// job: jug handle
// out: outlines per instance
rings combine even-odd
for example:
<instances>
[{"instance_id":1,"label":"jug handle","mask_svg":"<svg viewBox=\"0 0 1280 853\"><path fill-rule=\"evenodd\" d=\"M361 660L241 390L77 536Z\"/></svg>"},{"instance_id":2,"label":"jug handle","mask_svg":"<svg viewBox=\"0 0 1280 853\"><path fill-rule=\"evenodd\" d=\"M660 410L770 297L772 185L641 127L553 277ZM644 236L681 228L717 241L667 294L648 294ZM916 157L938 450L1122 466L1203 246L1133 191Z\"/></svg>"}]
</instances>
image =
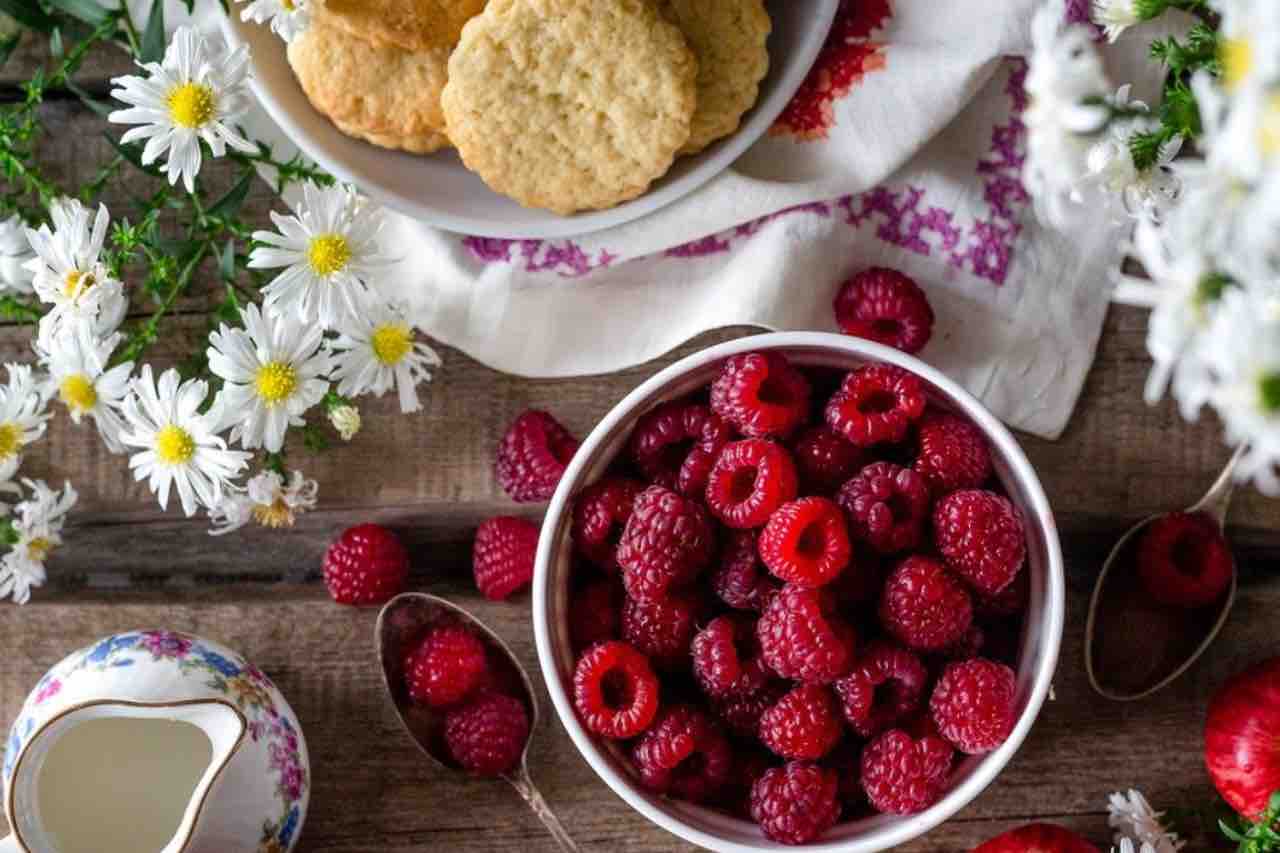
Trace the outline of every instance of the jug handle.
<instances>
[{"instance_id":1,"label":"jug handle","mask_svg":"<svg viewBox=\"0 0 1280 853\"><path fill-rule=\"evenodd\" d=\"M17 840L16 835L10 835L0 840L0 853L26 853Z\"/></svg>"}]
</instances>

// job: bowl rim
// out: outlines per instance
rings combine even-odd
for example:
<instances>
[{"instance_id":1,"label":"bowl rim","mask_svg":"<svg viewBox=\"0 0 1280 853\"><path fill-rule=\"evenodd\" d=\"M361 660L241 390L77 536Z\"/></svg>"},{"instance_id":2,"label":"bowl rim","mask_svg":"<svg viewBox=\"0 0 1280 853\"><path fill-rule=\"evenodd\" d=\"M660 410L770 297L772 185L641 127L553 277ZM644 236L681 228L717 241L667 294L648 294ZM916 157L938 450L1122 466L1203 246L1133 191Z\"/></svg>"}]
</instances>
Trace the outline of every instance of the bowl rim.
<instances>
[{"instance_id":1,"label":"bowl rim","mask_svg":"<svg viewBox=\"0 0 1280 853\"><path fill-rule=\"evenodd\" d=\"M666 386L695 369L736 354L767 349L830 349L869 360L891 363L913 372L953 399L978 426L1008 464L1010 472L1026 496L1031 523L1042 529L1047 557L1045 605L1041 620L1043 644L1027 703L1006 743L985 757L968 777L927 810L872 829L860 838L833 839L804 845L805 849L833 853L875 853L920 837L958 813L990 785L1021 747L1048 697L1061 649L1065 617L1065 572L1056 522L1040 480L1012 433L971 394L933 367L902 352L865 340L827 332L777 332L750 335L703 349L681 359L644 381L611 409L585 439L566 470L550 502L541 528L532 591L532 617L539 664L554 711L581 755L613 792L652 822L683 839L710 849L739 853L791 849L767 840L746 845L713 835L653 806L631 781L615 771L590 733L581 726L557 669L548 616L549 581L556 531L570 507L586 465L617 428L642 413L642 407Z\"/></svg>"}]
</instances>

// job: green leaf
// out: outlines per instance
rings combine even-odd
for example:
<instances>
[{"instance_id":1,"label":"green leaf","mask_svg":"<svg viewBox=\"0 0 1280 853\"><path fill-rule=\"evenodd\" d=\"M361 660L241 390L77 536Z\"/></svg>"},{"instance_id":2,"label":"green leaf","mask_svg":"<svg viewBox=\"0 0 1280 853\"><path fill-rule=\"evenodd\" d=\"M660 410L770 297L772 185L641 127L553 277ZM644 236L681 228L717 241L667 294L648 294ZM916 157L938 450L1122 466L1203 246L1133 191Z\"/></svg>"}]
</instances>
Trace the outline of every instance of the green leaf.
<instances>
[{"instance_id":1,"label":"green leaf","mask_svg":"<svg viewBox=\"0 0 1280 853\"><path fill-rule=\"evenodd\" d=\"M49 43L49 48L51 56L56 59L61 59L65 52L61 28L55 28L50 36Z\"/></svg>"},{"instance_id":2,"label":"green leaf","mask_svg":"<svg viewBox=\"0 0 1280 853\"><path fill-rule=\"evenodd\" d=\"M0 0L0 11L7 13L20 23L32 29L42 32L51 32L56 25L55 19L43 10L36 0Z\"/></svg>"},{"instance_id":3,"label":"green leaf","mask_svg":"<svg viewBox=\"0 0 1280 853\"><path fill-rule=\"evenodd\" d=\"M235 261L236 256L234 239L228 239L226 244L218 259L219 273L223 280L229 282L234 281L236 272ZM228 286L228 298L234 302L234 290Z\"/></svg>"},{"instance_id":4,"label":"green leaf","mask_svg":"<svg viewBox=\"0 0 1280 853\"><path fill-rule=\"evenodd\" d=\"M153 0L152 6L145 29L142 35L139 50L138 60L144 63L160 61L163 57L166 45L164 16L163 9L165 0Z\"/></svg>"},{"instance_id":5,"label":"green leaf","mask_svg":"<svg viewBox=\"0 0 1280 853\"><path fill-rule=\"evenodd\" d=\"M14 50L20 42L21 38L20 32L6 39L0 40L0 68L6 63Z\"/></svg>"},{"instance_id":6,"label":"green leaf","mask_svg":"<svg viewBox=\"0 0 1280 853\"><path fill-rule=\"evenodd\" d=\"M107 21L114 12L91 0L47 0L50 6L95 27Z\"/></svg>"},{"instance_id":7,"label":"green leaf","mask_svg":"<svg viewBox=\"0 0 1280 853\"><path fill-rule=\"evenodd\" d=\"M251 170L246 170L238 182L209 208L206 212L208 216L217 217L232 217L237 214L246 198L255 173Z\"/></svg>"}]
</instances>

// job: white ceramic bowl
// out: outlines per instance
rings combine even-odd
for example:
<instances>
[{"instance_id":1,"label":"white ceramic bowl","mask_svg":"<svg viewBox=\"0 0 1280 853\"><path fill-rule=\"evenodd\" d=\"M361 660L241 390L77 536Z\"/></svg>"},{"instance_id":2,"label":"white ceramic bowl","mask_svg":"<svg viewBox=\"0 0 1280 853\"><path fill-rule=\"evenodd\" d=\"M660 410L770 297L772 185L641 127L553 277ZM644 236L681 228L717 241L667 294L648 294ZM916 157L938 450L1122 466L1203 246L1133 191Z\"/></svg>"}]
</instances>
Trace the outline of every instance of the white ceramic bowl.
<instances>
[{"instance_id":1,"label":"white ceramic bowl","mask_svg":"<svg viewBox=\"0 0 1280 853\"><path fill-rule=\"evenodd\" d=\"M769 41L771 68L761 86L760 99L735 133L694 157L681 158L645 195L611 209L566 217L525 207L490 190L451 150L425 156L385 150L344 135L311 106L287 63L285 44L264 26L240 21L237 10L222 16L222 29L230 45L249 44L251 54L252 90L269 115L305 154L338 178L354 185L379 202L432 225L455 232L495 238L554 238L579 235L632 221L685 196L728 167L768 130L807 76L829 31L840 0L767 0L775 27Z\"/></svg>"},{"instance_id":2,"label":"white ceramic bowl","mask_svg":"<svg viewBox=\"0 0 1280 853\"><path fill-rule=\"evenodd\" d=\"M997 477L1026 518L1031 592L1022 640L1018 673L1018 722L1006 743L988 755L959 760L946 794L934 807L910 817L878 816L842 823L802 850L860 853L888 850L927 833L968 804L998 775L1024 741L1047 695L1058 657L1064 622L1064 573L1056 525L1046 497L1028 460L1008 430L974 398L935 369L901 352L856 338L824 333L796 332L751 336L715 346L683 359L649 379L609 412L583 443L554 494L541 533L533 591L533 617L539 660L554 708L581 754L612 790L651 821L683 839L710 849L737 852L792 849L767 840L755 825L719 812L651 794L638 786L626 759L615 747L585 731L573 710L570 692L574 662L566 619L571 548L570 529L572 499L580 490L603 475L610 461L623 449L637 418L659 403L681 397L710 383L724 358L748 351L779 350L795 364L850 369L869 361L889 362L910 370L924 381L932 401L973 421L985 435L991 447Z\"/></svg>"}]
</instances>

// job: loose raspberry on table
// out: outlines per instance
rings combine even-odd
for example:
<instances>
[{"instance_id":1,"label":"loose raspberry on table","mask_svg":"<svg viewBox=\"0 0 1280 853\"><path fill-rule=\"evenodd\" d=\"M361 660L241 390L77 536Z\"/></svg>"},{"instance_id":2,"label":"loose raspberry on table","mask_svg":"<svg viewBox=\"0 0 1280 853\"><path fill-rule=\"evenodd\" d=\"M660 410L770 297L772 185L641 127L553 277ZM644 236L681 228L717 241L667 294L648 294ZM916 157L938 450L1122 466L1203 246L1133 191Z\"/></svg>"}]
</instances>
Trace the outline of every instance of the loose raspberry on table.
<instances>
[{"instance_id":1,"label":"loose raspberry on table","mask_svg":"<svg viewBox=\"0 0 1280 853\"><path fill-rule=\"evenodd\" d=\"M818 587L831 583L849 564L853 554L844 515L835 503L823 497L806 497L786 504L773 513L759 537L758 546L762 561L773 575L786 582L808 587Z\"/></svg>"},{"instance_id":2,"label":"loose raspberry on table","mask_svg":"<svg viewBox=\"0 0 1280 853\"><path fill-rule=\"evenodd\" d=\"M1021 513L1009 500L993 492L981 490L960 490L944 497L934 506L933 521L935 541L949 567L983 595L994 596L1014 581L1026 557L1026 537Z\"/></svg>"},{"instance_id":3,"label":"loose raspberry on table","mask_svg":"<svg viewBox=\"0 0 1280 853\"><path fill-rule=\"evenodd\" d=\"M852 665L854 652L851 628L834 616L832 596L822 590L787 585L772 598L756 625L764 661L781 677L816 684L829 683L847 672Z\"/></svg>"},{"instance_id":4,"label":"loose raspberry on table","mask_svg":"<svg viewBox=\"0 0 1280 853\"><path fill-rule=\"evenodd\" d=\"M799 845L813 841L834 825L840 816L837 773L807 761L794 761L781 768L771 768L752 787L750 805L751 815L768 838L780 843Z\"/></svg>"},{"instance_id":5,"label":"loose raspberry on table","mask_svg":"<svg viewBox=\"0 0 1280 853\"><path fill-rule=\"evenodd\" d=\"M861 447L902 442L910 428L924 413L926 401L923 385L917 377L901 368L887 364L872 364L858 368L847 375L840 388L827 404L825 415L826 423L856 446Z\"/></svg>"},{"instance_id":6,"label":"loose raspberry on table","mask_svg":"<svg viewBox=\"0 0 1280 853\"><path fill-rule=\"evenodd\" d=\"M790 364L784 356L776 352L739 354L726 360L711 389L711 408L748 438L787 437L808 417L810 386L804 375Z\"/></svg>"},{"instance_id":7,"label":"loose raspberry on table","mask_svg":"<svg viewBox=\"0 0 1280 853\"><path fill-rule=\"evenodd\" d=\"M801 481L808 493L833 494L863 466L865 453L828 426L821 425L806 429L796 441L793 450L795 464Z\"/></svg>"},{"instance_id":8,"label":"loose raspberry on table","mask_svg":"<svg viewBox=\"0 0 1280 853\"><path fill-rule=\"evenodd\" d=\"M863 338L912 354L922 349L931 338L935 317L927 297L914 280L898 271L881 267L874 267L853 276L841 286L833 305L837 322L844 333Z\"/></svg>"},{"instance_id":9,"label":"loose raspberry on table","mask_svg":"<svg viewBox=\"0 0 1280 853\"><path fill-rule=\"evenodd\" d=\"M705 693L712 698L721 699L737 695L750 695L762 689L771 677L771 673L760 658L758 641L755 635L755 619L745 614L727 614L714 619L695 635L691 649L694 676Z\"/></svg>"},{"instance_id":10,"label":"loose raspberry on table","mask_svg":"<svg viewBox=\"0 0 1280 853\"><path fill-rule=\"evenodd\" d=\"M970 595L961 582L940 563L928 557L914 556L905 559L891 574L882 592L879 612L881 624L897 640L912 649L920 651L940 651L960 641L972 624L973 608Z\"/></svg>"},{"instance_id":11,"label":"loose raspberry on table","mask_svg":"<svg viewBox=\"0 0 1280 853\"><path fill-rule=\"evenodd\" d=\"M840 489L836 501L848 517L851 531L854 536L869 543L876 551L886 554L912 550L921 542L930 507L930 491L925 479L910 468L903 468L888 462L880 462L866 466Z\"/></svg>"},{"instance_id":12,"label":"loose raspberry on table","mask_svg":"<svg viewBox=\"0 0 1280 853\"><path fill-rule=\"evenodd\" d=\"M663 669L689 668L690 662L690 648L696 630L700 608L698 599L691 595L673 593L665 597L642 600L627 598L623 605L621 617L622 638L648 657L653 664Z\"/></svg>"},{"instance_id":13,"label":"loose raspberry on table","mask_svg":"<svg viewBox=\"0 0 1280 853\"><path fill-rule=\"evenodd\" d=\"M713 703L714 710L729 729L735 734L744 739L758 738L759 722L764 712L789 691L789 683L780 681L771 681L758 691L752 694L730 697Z\"/></svg>"},{"instance_id":14,"label":"loose raspberry on table","mask_svg":"<svg viewBox=\"0 0 1280 853\"><path fill-rule=\"evenodd\" d=\"M732 748L719 723L705 712L688 705L666 707L634 746L631 754L641 782L647 788L658 793L672 794L694 803L709 801L729 785L734 764Z\"/></svg>"},{"instance_id":15,"label":"loose raspberry on table","mask_svg":"<svg viewBox=\"0 0 1280 853\"><path fill-rule=\"evenodd\" d=\"M478 687L487 667L487 652L485 644L466 626L455 624L443 624L431 628L412 649L405 660L404 669L410 699L437 709L452 705L464 699Z\"/></svg>"},{"instance_id":16,"label":"loose raspberry on table","mask_svg":"<svg viewBox=\"0 0 1280 853\"><path fill-rule=\"evenodd\" d=\"M514 770L520 763L529 735L529 718L524 704L519 699L496 693L484 693L445 714L444 731L445 742L450 755L466 770L477 775L498 776Z\"/></svg>"},{"instance_id":17,"label":"loose raspberry on table","mask_svg":"<svg viewBox=\"0 0 1280 853\"><path fill-rule=\"evenodd\" d=\"M478 590L489 600L504 600L528 586L533 578L539 533L539 527L528 520L514 517L497 517L483 522L477 530L473 548L473 573Z\"/></svg>"},{"instance_id":18,"label":"loose raspberry on table","mask_svg":"<svg viewBox=\"0 0 1280 853\"><path fill-rule=\"evenodd\" d=\"M819 759L828 753L840 740L843 732L839 708L833 695L827 687L816 685L800 685L783 696L760 717L759 738L764 745L777 755L790 759Z\"/></svg>"},{"instance_id":19,"label":"loose raspberry on table","mask_svg":"<svg viewBox=\"0 0 1280 853\"><path fill-rule=\"evenodd\" d=\"M689 583L710 563L715 551L715 537L709 516L701 505L661 486L651 486L636 497L617 552L617 560L623 571L623 579L629 596L639 599L660 598L670 589Z\"/></svg>"},{"instance_id":20,"label":"loose raspberry on table","mask_svg":"<svg viewBox=\"0 0 1280 853\"><path fill-rule=\"evenodd\" d=\"M918 429L918 453L912 467L926 480L935 496L958 490L979 488L992 476L992 462L987 442L981 431L970 421L949 413L931 410L921 419Z\"/></svg>"},{"instance_id":21,"label":"loose raspberry on table","mask_svg":"<svg viewBox=\"0 0 1280 853\"><path fill-rule=\"evenodd\" d=\"M907 650L881 641L870 643L859 655L852 671L833 684L843 715L855 733L864 738L870 738L886 730L920 708L928 677L928 671L919 657Z\"/></svg>"},{"instance_id":22,"label":"loose raspberry on table","mask_svg":"<svg viewBox=\"0 0 1280 853\"><path fill-rule=\"evenodd\" d=\"M566 468L579 446L579 442L546 411L529 410L519 415L509 428L499 446L495 466L496 480L514 501L521 502L533 502L549 500Z\"/></svg>"},{"instance_id":23,"label":"loose raspberry on table","mask_svg":"<svg viewBox=\"0 0 1280 853\"><path fill-rule=\"evenodd\" d=\"M646 487L640 482L623 478L607 478L585 488L576 498L573 508L571 534L576 551L597 566L607 570L618 570L616 551L626 524L631 514L635 499Z\"/></svg>"},{"instance_id":24,"label":"loose raspberry on table","mask_svg":"<svg viewBox=\"0 0 1280 853\"><path fill-rule=\"evenodd\" d=\"M718 557L718 563L712 574L711 580L712 588L721 601L734 609L757 611L762 610L767 598L777 587L777 583L768 573L760 559L757 548L757 532L744 531L729 531Z\"/></svg>"},{"instance_id":25,"label":"loose raspberry on table","mask_svg":"<svg viewBox=\"0 0 1280 853\"><path fill-rule=\"evenodd\" d=\"M573 680L574 706L583 725L591 732L611 739L627 739L637 736L649 726L658 712L660 686L647 657L620 640L593 646L578 659Z\"/></svg>"},{"instance_id":26,"label":"loose raspberry on table","mask_svg":"<svg viewBox=\"0 0 1280 853\"><path fill-rule=\"evenodd\" d=\"M638 468L650 481L690 497L701 497L709 471L721 449L733 439L733 431L729 424L707 406L688 402L674 401L659 406L639 419L628 446Z\"/></svg>"},{"instance_id":27,"label":"loose raspberry on table","mask_svg":"<svg viewBox=\"0 0 1280 853\"><path fill-rule=\"evenodd\" d=\"M798 476L793 462L787 450L777 443L761 439L749 439L726 445L716 459L708 478L705 493L707 505L712 514L728 527L739 529L762 527L774 511L787 502L795 499L798 493Z\"/></svg>"},{"instance_id":28,"label":"loose raspberry on table","mask_svg":"<svg viewBox=\"0 0 1280 853\"><path fill-rule=\"evenodd\" d=\"M900 815L914 814L928 808L940 799L948 779L954 755L952 747L942 739L926 735L917 739L901 729L891 729L870 742L863 752L861 764L862 785L873 807L882 813Z\"/></svg>"},{"instance_id":29,"label":"loose raspberry on table","mask_svg":"<svg viewBox=\"0 0 1280 853\"><path fill-rule=\"evenodd\" d=\"M409 557L398 538L387 528L374 524L363 524L345 530L327 549L322 565L325 584L333 600L341 604L362 605L383 603L404 590L409 571Z\"/></svg>"},{"instance_id":30,"label":"loose raspberry on table","mask_svg":"<svg viewBox=\"0 0 1280 853\"><path fill-rule=\"evenodd\" d=\"M1006 741L1015 723L1016 675L1008 666L981 657L948 665L934 688L930 703L932 717L943 737L963 753L980 754L993 751Z\"/></svg>"},{"instance_id":31,"label":"loose raspberry on table","mask_svg":"<svg viewBox=\"0 0 1280 853\"><path fill-rule=\"evenodd\" d=\"M1142 534L1138 544L1137 567L1142 586L1156 602L1171 607L1194 608L1207 606L1217 601L1231 584L1234 563L1230 548L1217 522L1206 514L1177 512L1165 515L1152 522Z\"/></svg>"},{"instance_id":32,"label":"loose raspberry on table","mask_svg":"<svg viewBox=\"0 0 1280 853\"><path fill-rule=\"evenodd\" d=\"M620 635L620 615L623 593L620 583L613 579L602 579L587 584L572 595L569 613L570 634L575 651L580 651L601 642L617 639Z\"/></svg>"}]
</instances>

